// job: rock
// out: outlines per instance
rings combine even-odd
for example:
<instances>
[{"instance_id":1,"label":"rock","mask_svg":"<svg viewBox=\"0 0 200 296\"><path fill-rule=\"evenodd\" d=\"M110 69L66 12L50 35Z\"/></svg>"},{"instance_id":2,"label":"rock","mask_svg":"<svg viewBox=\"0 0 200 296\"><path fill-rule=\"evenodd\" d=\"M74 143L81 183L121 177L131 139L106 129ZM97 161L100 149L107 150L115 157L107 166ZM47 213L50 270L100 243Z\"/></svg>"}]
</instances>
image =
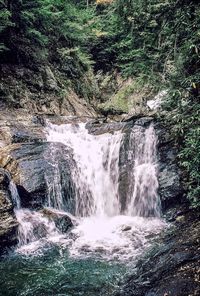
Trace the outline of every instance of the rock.
<instances>
[{"instance_id":1,"label":"rock","mask_svg":"<svg viewBox=\"0 0 200 296\"><path fill-rule=\"evenodd\" d=\"M9 107L9 111L13 109L20 112L23 110L25 114L41 114L64 115L68 116L72 115L79 116L98 116L92 105L84 99L81 99L68 85L66 88L66 75L65 75L50 65L46 66L42 65L37 67L37 69L33 69L15 65L1 65L1 78L0 91L2 95L2 101L5 102L5 109ZM2 105L0 101L0 107Z\"/></svg>"},{"instance_id":2,"label":"rock","mask_svg":"<svg viewBox=\"0 0 200 296\"><path fill-rule=\"evenodd\" d=\"M45 86L47 89L54 90L58 90L58 85L55 77L50 67L48 66L46 66L45 69L43 76L44 76Z\"/></svg>"},{"instance_id":3,"label":"rock","mask_svg":"<svg viewBox=\"0 0 200 296\"><path fill-rule=\"evenodd\" d=\"M74 204L74 187L71 179L70 170L74 164L71 150L61 143L56 143L42 142L40 143L35 143L13 144L0 149L0 164L9 171L16 184L21 200L22 207L28 207L35 208L40 207L45 204L51 206L58 206L61 198L66 210L73 212Z\"/></svg>"},{"instance_id":4,"label":"rock","mask_svg":"<svg viewBox=\"0 0 200 296\"><path fill-rule=\"evenodd\" d=\"M89 133L95 135L100 135L106 133L113 133L116 131L122 130L123 131L132 127L132 122L122 122L104 123L98 123L91 121L93 122L89 122L86 124L86 128L87 128Z\"/></svg>"},{"instance_id":5,"label":"rock","mask_svg":"<svg viewBox=\"0 0 200 296\"><path fill-rule=\"evenodd\" d=\"M182 187L180 183L180 174L176 165L175 164L171 165L167 162L167 157L165 162L160 163L159 180L159 193L161 197L162 204L163 210L179 202L181 197L182 197L183 191Z\"/></svg>"},{"instance_id":6,"label":"rock","mask_svg":"<svg viewBox=\"0 0 200 296\"><path fill-rule=\"evenodd\" d=\"M142 117L138 119L134 122L134 125L138 125L143 127L147 127L151 124L150 123L154 121L154 118L150 117Z\"/></svg>"},{"instance_id":7,"label":"rock","mask_svg":"<svg viewBox=\"0 0 200 296\"><path fill-rule=\"evenodd\" d=\"M11 194L9 189L9 185L10 181L9 175L5 170L1 169L0 170L0 252L2 252L5 247L9 247L17 243L17 230L18 224L14 213L13 206L11 199Z\"/></svg>"},{"instance_id":8,"label":"rock","mask_svg":"<svg viewBox=\"0 0 200 296\"><path fill-rule=\"evenodd\" d=\"M179 216L176 218L176 222L180 222L179 223L184 221L185 219L185 217L183 216Z\"/></svg>"},{"instance_id":9,"label":"rock","mask_svg":"<svg viewBox=\"0 0 200 296\"><path fill-rule=\"evenodd\" d=\"M52 208L45 208L41 210L41 212L44 216L53 221L58 229L63 233L65 233L68 229L77 224L75 217L68 213L62 211L56 210Z\"/></svg>"},{"instance_id":10,"label":"rock","mask_svg":"<svg viewBox=\"0 0 200 296\"><path fill-rule=\"evenodd\" d=\"M141 117L143 117L143 115L139 114L127 114L123 115L123 116L121 121L124 122L134 121Z\"/></svg>"},{"instance_id":11,"label":"rock","mask_svg":"<svg viewBox=\"0 0 200 296\"><path fill-rule=\"evenodd\" d=\"M5 190L8 189L9 184L10 182L9 175L6 171L1 168L0 169L0 188L1 190Z\"/></svg>"},{"instance_id":12,"label":"rock","mask_svg":"<svg viewBox=\"0 0 200 296\"><path fill-rule=\"evenodd\" d=\"M133 228L130 226L126 225L122 227L122 230L123 232L131 230Z\"/></svg>"},{"instance_id":13,"label":"rock","mask_svg":"<svg viewBox=\"0 0 200 296\"><path fill-rule=\"evenodd\" d=\"M147 253L139 260L134 269L135 272L128 276L124 284L119 291L114 294L116 296L154 296L152 295L159 296L177 296L200 295L199 274L200 255L199 252L200 246L199 235L200 227L199 216L200 214L198 209L187 212L184 220L180 221L180 223L176 223L173 230L171 229L160 235L160 238L156 239L155 245L151 247Z\"/></svg>"},{"instance_id":14,"label":"rock","mask_svg":"<svg viewBox=\"0 0 200 296\"><path fill-rule=\"evenodd\" d=\"M158 139L158 150L159 172L159 192L161 199L162 206L163 210L165 210L173 206L179 202L182 198L184 192L183 187L181 183L181 173L179 168L177 164L177 155L178 153L176 148L172 137L170 131L170 127L163 126L163 124L159 121L155 123L155 128Z\"/></svg>"},{"instance_id":15,"label":"rock","mask_svg":"<svg viewBox=\"0 0 200 296\"><path fill-rule=\"evenodd\" d=\"M132 169L134 165L133 160L129 158L129 152L131 148L130 141L130 137L131 129L129 129L123 136L120 149L119 162L119 187L118 187L120 199L121 208L122 214L126 209L127 199L129 194L128 190L130 183L129 173Z\"/></svg>"},{"instance_id":16,"label":"rock","mask_svg":"<svg viewBox=\"0 0 200 296\"><path fill-rule=\"evenodd\" d=\"M3 111L2 113L1 111L0 122L0 140L5 145L3 146L8 145L12 143L35 142L38 142L45 141L45 135L43 129L42 122L43 124L42 119L39 121L36 116L28 115L23 112L11 112Z\"/></svg>"}]
</instances>

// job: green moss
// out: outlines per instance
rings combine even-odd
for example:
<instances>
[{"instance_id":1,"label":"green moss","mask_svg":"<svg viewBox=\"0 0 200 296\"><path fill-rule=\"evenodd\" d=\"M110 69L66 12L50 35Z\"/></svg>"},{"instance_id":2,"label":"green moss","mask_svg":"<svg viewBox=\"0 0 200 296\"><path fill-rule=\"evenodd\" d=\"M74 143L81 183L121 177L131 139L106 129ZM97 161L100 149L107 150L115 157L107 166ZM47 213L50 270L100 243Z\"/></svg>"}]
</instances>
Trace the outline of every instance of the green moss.
<instances>
[{"instance_id":1,"label":"green moss","mask_svg":"<svg viewBox=\"0 0 200 296\"><path fill-rule=\"evenodd\" d=\"M124 83L126 84L122 86L116 94L115 94L106 102L98 105L101 111L115 113L128 113L133 103L132 102L132 98L133 94L137 89L137 84L135 83Z\"/></svg>"}]
</instances>

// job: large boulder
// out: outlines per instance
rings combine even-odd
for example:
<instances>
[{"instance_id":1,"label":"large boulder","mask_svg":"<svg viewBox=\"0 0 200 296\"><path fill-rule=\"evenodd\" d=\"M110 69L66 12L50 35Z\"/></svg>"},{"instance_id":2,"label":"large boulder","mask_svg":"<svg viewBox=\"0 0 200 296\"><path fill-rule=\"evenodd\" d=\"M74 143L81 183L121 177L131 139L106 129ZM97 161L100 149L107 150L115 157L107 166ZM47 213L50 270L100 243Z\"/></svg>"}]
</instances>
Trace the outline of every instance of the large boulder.
<instances>
[{"instance_id":1,"label":"large boulder","mask_svg":"<svg viewBox=\"0 0 200 296\"><path fill-rule=\"evenodd\" d=\"M14 213L12 201L11 197L11 193L9 188L10 180L9 175L5 170L1 169L0 170L0 253L3 249L3 248L11 246L17 243L17 230L18 224Z\"/></svg>"},{"instance_id":2,"label":"large boulder","mask_svg":"<svg viewBox=\"0 0 200 296\"><path fill-rule=\"evenodd\" d=\"M9 145L0 149L0 165L9 171L18 189L21 200L22 207L38 208L44 205L55 207L61 209L61 208L73 212L74 204L74 188L70 173L71 169L74 164L73 157L71 150L64 145L60 143L40 142L42 143L18 143Z\"/></svg>"},{"instance_id":3,"label":"large boulder","mask_svg":"<svg viewBox=\"0 0 200 296\"><path fill-rule=\"evenodd\" d=\"M177 162L177 158L178 152L176 147L172 136L170 131L170 127L168 127L160 122L155 123L155 128L158 139L158 152L159 174L159 194L161 198L162 205L163 211L170 207L178 203L182 197L184 192L183 187L181 183L181 172L178 166Z\"/></svg>"}]
</instances>

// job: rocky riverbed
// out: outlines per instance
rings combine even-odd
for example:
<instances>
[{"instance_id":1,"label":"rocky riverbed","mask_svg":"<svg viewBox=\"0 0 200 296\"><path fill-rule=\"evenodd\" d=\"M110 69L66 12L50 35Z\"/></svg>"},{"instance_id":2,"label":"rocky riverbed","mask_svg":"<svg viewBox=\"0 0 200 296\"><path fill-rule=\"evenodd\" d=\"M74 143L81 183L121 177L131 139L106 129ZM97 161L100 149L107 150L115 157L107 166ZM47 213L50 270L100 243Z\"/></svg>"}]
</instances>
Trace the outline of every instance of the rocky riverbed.
<instances>
[{"instance_id":1,"label":"rocky riverbed","mask_svg":"<svg viewBox=\"0 0 200 296\"><path fill-rule=\"evenodd\" d=\"M135 270L132 275L127 278L125 285L122 284L121 292L117 292L115 296L164 296L177 296L200 295L200 241L199 237L200 229L200 214L199 210L189 210L186 205L168 212L168 220L173 221L169 225L169 229L165 232L154 242L154 246L150 248L142 259L138 261Z\"/></svg>"},{"instance_id":2,"label":"rocky riverbed","mask_svg":"<svg viewBox=\"0 0 200 296\"><path fill-rule=\"evenodd\" d=\"M47 142L45 134L45 126L48 121L58 124L65 123L72 123L76 129L77 122L84 121L89 133L93 135L112 134L117 131L122 131L123 135L120 151L119 162L119 191L122 214L125 209L128 191L128 185L131 181L129 172L132 168L133 164L130 158L130 152L132 148L131 135L133 128L142 131L153 122L158 140L158 168L159 192L164 216L169 223L168 229L155 240L154 245L137 264L134 271L127 279L125 284L121 283L121 292L116 293L116 296L135 295L156 296L199 295L199 253L200 249L198 236L200 228L198 210L191 210L183 197L184 191L181 183L180 172L176 162L177 153L176 148L170 133L170 127L165 127L162 121L149 117L134 118L124 122L109 122L106 118L72 117L55 116L27 115L23 112L9 112L5 110L1 113L0 124L0 168L0 248L1 252L17 244L17 232L18 224L14 210L14 204L12 199L10 183L14 182L20 196L22 206L37 211L61 227L61 231L66 232L75 222L72 217L43 208L48 194L49 184L53 184L55 175L55 161L57 165L57 170L63 194L65 198L64 202L66 211L74 213L74 200L73 181L71 177L71 168L75 165L73 154L70 148L60 143Z\"/></svg>"}]
</instances>

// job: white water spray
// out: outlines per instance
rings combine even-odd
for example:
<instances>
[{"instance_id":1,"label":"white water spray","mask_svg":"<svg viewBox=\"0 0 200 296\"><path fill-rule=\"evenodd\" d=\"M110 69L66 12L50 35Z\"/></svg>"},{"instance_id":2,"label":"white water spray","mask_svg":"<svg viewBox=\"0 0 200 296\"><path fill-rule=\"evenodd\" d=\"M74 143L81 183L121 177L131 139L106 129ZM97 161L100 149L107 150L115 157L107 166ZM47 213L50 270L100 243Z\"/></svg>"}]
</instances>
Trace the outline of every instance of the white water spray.
<instances>
[{"instance_id":1,"label":"white water spray","mask_svg":"<svg viewBox=\"0 0 200 296\"><path fill-rule=\"evenodd\" d=\"M121 207L120 203L118 185L119 187L119 159L120 147L123 135L120 131L113 134L108 133L96 136L89 134L83 123L79 124L71 124L56 126L49 123L46 129L47 140L51 142L60 142L71 148L76 165L72 171L72 177L75 185L76 199L76 215L81 217L79 225L74 228L71 232L75 239L70 246L69 251L72 256L87 256L92 253L99 254L105 258L114 258L125 260L136 257L148 243L147 236L151 233L157 233L165 224L158 218L160 214L159 205L159 198L157 192L158 187L156 163L156 138L153 126L151 126L146 129L138 127L134 128L131 134L130 141L129 156L134 164L132 172L129 172L132 179L126 207L126 216L122 216L120 212Z\"/></svg>"},{"instance_id":2,"label":"white water spray","mask_svg":"<svg viewBox=\"0 0 200 296\"><path fill-rule=\"evenodd\" d=\"M119 200L118 188L119 170L118 166L119 158L119 152L122 135L120 132L113 134L115 135L107 134L96 136L90 135L85 127L84 123L73 125L70 124L58 126L49 124L47 130L47 140L50 142L60 142L73 149L73 155L76 165L72 171L72 177L75 185L76 197L76 208L75 212L76 216L86 217L91 216L112 216L120 214L119 209L120 209ZM55 199L58 199L55 194ZM54 203L59 203L55 201Z\"/></svg>"},{"instance_id":3,"label":"white water spray","mask_svg":"<svg viewBox=\"0 0 200 296\"><path fill-rule=\"evenodd\" d=\"M129 158L132 162L134 164L133 169L129 172L130 174L129 181L130 179L130 186L128 194L127 213L128 215L135 216L150 217L148 216L159 217L160 215L160 200L157 192L159 187L157 176L158 175L157 168L157 138L152 124L146 129L140 126L135 126L132 130L130 137L129 147L131 147L131 150L129 150Z\"/></svg>"},{"instance_id":4,"label":"white water spray","mask_svg":"<svg viewBox=\"0 0 200 296\"><path fill-rule=\"evenodd\" d=\"M36 253L47 243L57 243L64 248L68 248L71 256L90 256L95 254L106 259L130 260L136 258L148 244L148 235L156 233L165 225L160 219L159 197L157 193L158 188L156 158L156 137L152 124L147 129L136 125L132 130L129 141L129 160L133 164L129 176L129 184L125 215L121 215L121 207L119 193L119 163L120 147L123 140L123 135L120 131L112 133L106 133L98 136L89 134L84 123L76 124L55 125L48 123L46 130L47 141L52 142L51 149L46 158L51 163L53 175L45 178L48 189L47 205L61 211L65 210L65 202L66 196L63 195L60 170L57 160L58 150L54 150L54 143L59 142L72 151L73 165L69 170L74 184L75 200L75 214L78 219L78 224L69 232L61 236L54 223L44 216L41 212L31 211L27 209L21 209L20 200L15 185L11 182L11 190L14 202L16 206L15 212L19 223L19 245L18 251L24 253Z\"/></svg>"},{"instance_id":5,"label":"white water spray","mask_svg":"<svg viewBox=\"0 0 200 296\"><path fill-rule=\"evenodd\" d=\"M21 204L19 195L16 186L11 179L9 187L11 194L15 207L14 209L17 220L19 224L18 229L18 241L17 252L25 254L29 254L38 253L39 248L45 245L48 240L54 240L55 242L55 237L59 237L60 235L57 230L54 222L48 219L42 215L42 213L21 208Z\"/></svg>"}]
</instances>

